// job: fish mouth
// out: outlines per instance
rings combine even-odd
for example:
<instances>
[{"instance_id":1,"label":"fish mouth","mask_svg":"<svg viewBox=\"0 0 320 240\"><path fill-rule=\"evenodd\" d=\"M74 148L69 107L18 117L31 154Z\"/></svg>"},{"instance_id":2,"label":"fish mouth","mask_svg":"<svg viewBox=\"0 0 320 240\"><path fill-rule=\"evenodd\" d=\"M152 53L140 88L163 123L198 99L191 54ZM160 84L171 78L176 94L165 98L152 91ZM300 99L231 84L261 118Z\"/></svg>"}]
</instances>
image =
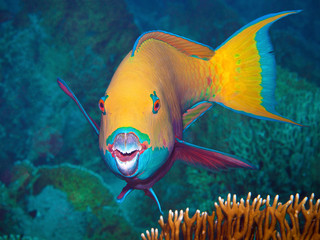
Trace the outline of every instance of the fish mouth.
<instances>
[{"instance_id":1,"label":"fish mouth","mask_svg":"<svg viewBox=\"0 0 320 240\"><path fill-rule=\"evenodd\" d=\"M121 133L117 134L114 140L113 144L108 144L107 149L112 155L116 162L117 167L120 173L125 176L128 177L133 175L137 172L139 164L139 158L142 153L149 147L147 142L140 143L139 138L132 132L127 133Z\"/></svg>"}]
</instances>

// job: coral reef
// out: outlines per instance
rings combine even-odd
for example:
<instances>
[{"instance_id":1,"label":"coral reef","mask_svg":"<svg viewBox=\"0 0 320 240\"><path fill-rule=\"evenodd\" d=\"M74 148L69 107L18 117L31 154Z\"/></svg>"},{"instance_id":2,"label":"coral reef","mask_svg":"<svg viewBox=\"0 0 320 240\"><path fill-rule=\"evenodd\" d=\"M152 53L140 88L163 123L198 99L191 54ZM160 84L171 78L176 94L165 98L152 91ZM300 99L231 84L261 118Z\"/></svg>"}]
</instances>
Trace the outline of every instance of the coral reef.
<instances>
[{"instance_id":1,"label":"coral reef","mask_svg":"<svg viewBox=\"0 0 320 240\"><path fill-rule=\"evenodd\" d=\"M43 239L118 239L122 236L127 236L132 239L135 233L132 227L122 215L108 188L103 182L102 178L93 172L85 169L68 164L64 164L52 167L47 166L35 167L29 162L16 162L8 186L0 185L1 194L0 217L0 222L4 223L5 228L0 227L0 234L17 234L37 237Z\"/></svg>"},{"instance_id":2,"label":"coral reef","mask_svg":"<svg viewBox=\"0 0 320 240\"><path fill-rule=\"evenodd\" d=\"M144 240L174 240L183 239L187 240L194 239L258 239L301 239L320 239L320 198L314 204L314 194L312 194L308 202L308 206L306 206L308 198L306 197L299 201L299 194L290 197L290 200L283 204L278 201L278 194L274 199L272 204L269 196L263 200L259 195L251 201L251 193L248 193L246 200L242 199L238 203L234 194L232 199L229 193L226 201L219 197L219 203L215 203L215 211L210 215L206 212L200 213L199 209L192 217L189 217L189 208L184 212L181 210L178 214L178 210L173 213L170 209L167 223L165 223L162 216L160 217L159 224L162 230L160 235L158 229L151 229L151 232L146 231L146 236L143 232L140 237Z\"/></svg>"},{"instance_id":3,"label":"coral reef","mask_svg":"<svg viewBox=\"0 0 320 240\"><path fill-rule=\"evenodd\" d=\"M15 161L27 159L37 165L44 164L53 164L68 161L74 163L81 161L88 163L88 159L98 158L94 133L84 142L83 137L91 133L91 129L71 102L62 93L56 83L56 78L61 77L68 81L92 116L98 119L97 101L103 94L116 67L124 56L131 48L138 35L138 31L126 9L124 1L79 1L75 2L54 0L44 1L23 0L7 2L9 12L14 2L19 2L19 8L8 21L1 22L0 27L1 36L0 41L0 114L3 116L0 121L0 141L7 144L0 144L0 157L4 161L0 168L3 172L5 167L10 167ZM17 102L23 103L23 107L18 107ZM66 156L74 156L67 159Z\"/></svg>"}]
</instances>

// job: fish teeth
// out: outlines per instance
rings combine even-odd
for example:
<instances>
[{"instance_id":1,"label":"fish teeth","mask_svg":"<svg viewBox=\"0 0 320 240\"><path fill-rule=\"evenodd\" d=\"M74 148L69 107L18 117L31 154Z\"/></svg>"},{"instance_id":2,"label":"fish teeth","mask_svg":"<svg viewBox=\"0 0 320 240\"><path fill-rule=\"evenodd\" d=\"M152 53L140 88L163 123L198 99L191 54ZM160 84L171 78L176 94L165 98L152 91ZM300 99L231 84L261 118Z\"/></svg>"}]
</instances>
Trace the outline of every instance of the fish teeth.
<instances>
[{"instance_id":1,"label":"fish teeth","mask_svg":"<svg viewBox=\"0 0 320 240\"><path fill-rule=\"evenodd\" d=\"M119 149L115 149L118 151L122 154L130 154L138 150L139 149L133 149L135 150L129 151L128 149L124 151L123 151Z\"/></svg>"},{"instance_id":2,"label":"fish teeth","mask_svg":"<svg viewBox=\"0 0 320 240\"><path fill-rule=\"evenodd\" d=\"M142 145L140 142L138 137L133 133L119 133L115 138L113 143L112 150L115 154L114 155L119 172L125 176L131 176L137 171L138 167L140 151L143 149Z\"/></svg>"}]
</instances>

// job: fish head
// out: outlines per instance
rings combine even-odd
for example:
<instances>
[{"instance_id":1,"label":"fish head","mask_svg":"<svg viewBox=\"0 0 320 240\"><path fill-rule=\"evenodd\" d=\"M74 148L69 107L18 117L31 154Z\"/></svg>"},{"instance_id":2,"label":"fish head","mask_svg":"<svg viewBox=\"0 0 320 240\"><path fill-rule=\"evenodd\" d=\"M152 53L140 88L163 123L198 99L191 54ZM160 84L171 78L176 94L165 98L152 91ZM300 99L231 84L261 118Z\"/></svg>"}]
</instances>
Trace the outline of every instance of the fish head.
<instances>
[{"instance_id":1,"label":"fish head","mask_svg":"<svg viewBox=\"0 0 320 240\"><path fill-rule=\"evenodd\" d=\"M148 178L164 165L173 150L174 142L174 135L170 117L169 108L164 95L162 91L149 81L142 81L142 76L133 74L127 74L125 75L116 73L113 78L104 96L99 100L99 107L102 112L99 139L99 149L104 160L111 171L120 178L137 178L143 180Z\"/></svg>"}]
</instances>

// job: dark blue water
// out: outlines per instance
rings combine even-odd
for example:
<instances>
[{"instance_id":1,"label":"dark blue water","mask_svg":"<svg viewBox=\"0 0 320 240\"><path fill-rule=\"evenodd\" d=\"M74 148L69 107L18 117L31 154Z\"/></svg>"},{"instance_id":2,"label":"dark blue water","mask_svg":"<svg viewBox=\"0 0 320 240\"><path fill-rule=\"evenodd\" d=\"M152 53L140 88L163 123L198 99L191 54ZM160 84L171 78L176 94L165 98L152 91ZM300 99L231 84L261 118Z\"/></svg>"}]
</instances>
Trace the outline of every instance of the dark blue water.
<instances>
[{"instance_id":1,"label":"dark blue water","mask_svg":"<svg viewBox=\"0 0 320 240\"><path fill-rule=\"evenodd\" d=\"M258 166L259 170L232 170L225 172L211 172L176 163L166 176L153 186L166 216L169 209L183 209L211 211L219 196L225 198L228 192L244 197L251 191L253 196L280 195L280 201L286 202L291 194L300 193L301 196L320 195L320 123L320 26L320 1L250 1L220 0L204 1L157 1L135 0L76 1L0 0L0 191L0 236L19 235L23 239L137 239L141 232L156 226L160 214L155 203L140 191L135 191L121 204L115 203L115 198L124 186L124 182L115 177L107 168L100 157L98 149L98 138L74 103L57 87L56 78L61 77L68 82L89 114L99 123L100 113L97 104L107 87L117 67L125 55L131 50L136 39L141 33L151 30L163 30L187 37L215 48L245 24L266 14L282 11L301 9L301 13L287 17L273 25L270 31L277 67L276 109L282 115L309 127L299 127L284 123L253 119L236 113L216 105L184 133L185 140L195 144L236 155Z\"/></svg>"}]
</instances>

